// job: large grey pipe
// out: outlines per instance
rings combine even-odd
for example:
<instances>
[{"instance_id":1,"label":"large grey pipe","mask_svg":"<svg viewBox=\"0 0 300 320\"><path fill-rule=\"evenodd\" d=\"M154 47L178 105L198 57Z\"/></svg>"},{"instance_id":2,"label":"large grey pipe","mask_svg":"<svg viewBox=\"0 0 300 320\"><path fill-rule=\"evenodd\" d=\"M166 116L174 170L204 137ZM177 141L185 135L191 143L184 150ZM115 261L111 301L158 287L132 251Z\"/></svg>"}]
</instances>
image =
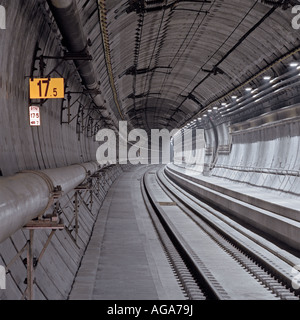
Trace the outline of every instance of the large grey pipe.
<instances>
[{"instance_id":1,"label":"large grey pipe","mask_svg":"<svg viewBox=\"0 0 300 320\"><path fill-rule=\"evenodd\" d=\"M62 196L68 193L82 183L89 175L94 173L98 170L98 166L96 162L90 162L56 169L51 169L39 171L34 171L19 173L11 177L0 177L0 243L6 239L33 219L37 218L47 207L52 195L53 187L61 186L62 190Z\"/></svg>"},{"instance_id":2,"label":"large grey pipe","mask_svg":"<svg viewBox=\"0 0 300 320\"><path fill-rule=\"evenodd\" d=\"M87 43L87 38L84 33L76 2L72 0L48 0L48 3L54 17L62 35L66 46L71 53L84 53L88 54ZM100 86L97 79L92 61L84 60L75 60L74 62L86 88L92 90L100 90ZM100 111L103 117L111 119L113 124L117 125L117 120L114 114L106 109ZM92 98L98 107L105 107L104 99L101 94L97 94Z\"/></svg>"}]
</instances>

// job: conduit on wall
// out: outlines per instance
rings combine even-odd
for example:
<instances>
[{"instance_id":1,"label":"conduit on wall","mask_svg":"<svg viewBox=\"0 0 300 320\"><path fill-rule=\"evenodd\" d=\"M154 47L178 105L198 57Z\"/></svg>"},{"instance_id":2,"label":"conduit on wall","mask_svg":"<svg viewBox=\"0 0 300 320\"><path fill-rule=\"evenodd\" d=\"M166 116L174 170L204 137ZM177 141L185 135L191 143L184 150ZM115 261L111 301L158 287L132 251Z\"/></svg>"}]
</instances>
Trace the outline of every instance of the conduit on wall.
<instances>
[{"instance_id":1,"label":"conduit on wall","mask_svg":"<svg viewBox=\"0 0 300 320\"><path fill-rule=\"evenodd\" d=\"M111 88L113 93L114 101L118 110L120 116L122 120L124 120L124 116L121 109L119 102L118 95L116 87L114 78L112 65L111 60L111 54L110 49L108 32L107 23L107 17L106 4L105 0L99 0L98 3L100 17L100 21L101 31L106 62Z\"/></svg>"},{"instance_id":2,"label":"conduit on wall","mask_svg":"<svg viewBox=\"0 0 300 320\"><path fill-rule=\"evenodd\" d=\"M89 162L87 163L79 164L61 168L38 171L30 171L22 172L10 177L5 177L0 179L0 243L2 242L26 224L40 215L48 208L55 194L57 198L68 193L79 185L98 170L98 164L95 162Z\"/></svg>"},{"instance_id":3,"label":"conduit on wall","mask_svg":"<svg viewBox=\"0 0 300 320\"><path fill-rule=\"evenodd\" d=\"M88 40L84 33L76 2L71 0L48 0L49 6L55 19L63 38L64 43L68 50L73 54L83 54L88 55ZM95 91L93 95L93 100L98 108L105 121L116 126L117 122L115 115L111 114L105 106L105 102L101 94L99 81L97 79L92 61L88 60L75 60L74 63L83 82L87 89Z\"/></svg>"}]
</instances>

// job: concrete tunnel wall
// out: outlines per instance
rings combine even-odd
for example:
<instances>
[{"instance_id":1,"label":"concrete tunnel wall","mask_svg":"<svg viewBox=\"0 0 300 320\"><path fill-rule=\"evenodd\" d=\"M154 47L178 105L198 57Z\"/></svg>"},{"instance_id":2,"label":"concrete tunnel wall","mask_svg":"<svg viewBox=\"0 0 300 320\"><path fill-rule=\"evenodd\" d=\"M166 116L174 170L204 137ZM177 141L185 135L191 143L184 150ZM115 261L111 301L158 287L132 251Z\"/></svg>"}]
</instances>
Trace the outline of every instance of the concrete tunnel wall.
<instances>
[{"instance_id":1,"label":"concrete tunnel wall","mask_svg":"<svg viewBox=\"0 0 300 320\"><path fill-rule=\"evenodd\" d=\"M8 177L23 170L41 170L64 167L79 163L95 160L97 145L92 138L84 134L76 135L76 120L69 125L61 123L62 100L50 100L41 108L42 124L41 128L31 128L29 124L28 109L29 105L28 84L35 55L35 49L37 45L41 48L40 54L55 56L62 55L61 43L55 25L38 1L32 0L15 2L6 0L2 2L6 6L7 29L0 32L1 53L0 76L0 104L1 108L0 131L2 142L0 148L0 165L1 175ZM218 150L217 162L210 174L236 181L264 187L270 189L275 188L293 194L299 190L299 177L292 174L293 170L299 172L298 156L300 131L299 120L293 119L281 123L263 127L255 126L250 130L244 129L232 133L232 147L228 124L223 124L217 127L219 146L224 146L223 150ZM117 166L106 171L103 180L98 203L96 199L91 213L82 206L79 213L80 222L78 248L64 230L56 233L35 273L35 299L67 299L81 259L91 234L94 223L106 192L122 169ZM0 299L20 299L25 288L26 269L22 261L18 258L7 277L7 290L0 292ZM20 230L0 244L0 265L6 265L24 245L28 238L28 231ZM82 91L81 81L75 70L73 62L65 62L58 68L58 72L64 76L71 91ZM64 212L64 218L67 223L71 221L73 214L71 193L59 200ZM215 141L213 129L208 129L206 135L208 148L206 158L207 165L213 162ZM49 234L45 231L35 232L34 253L38 255ZM48 60L46 72L52 70L58 62L54 60ZM87 103L89 98L83 97L81 103ZM275 172L260 171L266 168ZM289 169L290 175L283 171ZM249 172L249 168L253 168L254 172ZM37 60L35 67L39 68Z\"/></svg>"},{"instance_id":2,"label":"concrete tunnel wall","mask_svg":"<svg viewBox=\"0 0 300 320\"><path fill-rule=\"evenodd\" d=\"M62 167L77 163L87 162L96 159L96 153L97 145L92 138L87 138L86 134L80 134L80 140L76 132L76 118L70 125L66 124L61 125L61 106L66 104L62 99L48 100L41 108L41 120L42 126L38 128L30 128L28 111L29 103L29 78L35 54L34 55L36 44L41 48L37 55L61 56L62 52L60 43L52 29L54 27L48 17L43 14L42 7L38 5L36 1L6 1L5 5L7 16L7 30L0 32L1 50L0 79L0 103L1 107L0 128L1 140L0 153L1 157L0 168L3 176L9 176L23 170L39 170ZM82 91L82 87L74 66L73 62L64 62L57 71L65 77L69 91ZM60 62L56 60L46 60L47 65L45 73L50 72ZM77 114L78 103L72 107L72 117ZM88 101L86 97L82 97L82 104ZM59 77L58 73L54 73L53 77ZM37 60L34 67L39 68ZM36 77L39 71L34 71ZM66 120L66 111L63 118Z\"/></svg>"},{"instance_id":3,"label":"concrete tunnel wall","mask_svg":"<svg viewBox=\"0 0 300 320\"><path fill-rule=\"evenodd\" d=\"M74 242L66 230L56 231L40 262L37 266L34 272L35 283L34 288L34 299L39 300L66 300L72 288L73 283L87 245L90 239L94 224L97 218L104 199L111 185L122 171L121 166L113 166L105 170L102 177L99 191L97 197L93 196L93 203L92 210L88 210L83 203L79 208L79 225L77 243ZM6 290L0 290L0 300L21 300L26 287L27 270L22 260L26 257L26 251L10 266L6 279ZM25 229L21 229L0 244L0 265L6 266L24 246L29 238L28 235L29 231ZM72 192L61 198L59 202L62 212L61 216L66 226L70 226L72 236L75 237L75 223L74 219L73 194ZM36 230L34 234L33 252L35 257L38 258L48 238L50 231ZM83 197L88 204L89 201L89 192ZM53 208L48 211L50 213Z\"/></svg>"},{"instance_id":4,"label":"concrete tunnel wall","mask_svg":"<svg viewBox=\"0 0 300 320\"><path fill-rule=\"evenodd\" d=\"M29 126L29 80L35 56L35 50L37 46L41 49L37 55L61 56L63 52L55 24L49 18L37 1L2 1L6 9L7 29L0 32L1 53L0 76L0 104L1 108L0 127L1 140L0 151L0 179L5 179L23 170L45 170L66 167L74 164L92 161L96 160L96 152L98 145L92 137L87 137L87 133L76 134L76 118L70 125L61 123L61 112L62 104L67 105L62 99L54 100L48 100L41 108L41 120L42 126L38 128ZM122 171L119 165L105 170L101 182L98 198L93 197L93 207L90 213L84 205L79 206L79 230L77 246L65 230L56 232L51 241L40 263L35 271L34 299L67 299L82 257L91 235L95 221L104 198L110 186ZM26 256L26 251L12 265L6 279L6 290L0 290L0 300L20 300L25 289L26 267L22 261ZM26 243L28 236L28 230L21 229L0 244L0 265L6 266ZM57 69L58 73L54 73L54 78L62 75L66 79L69 91L82 91L81 81L72 62L65 62ZM72 191L58 200L63 211L62 216L66 225L70 223L74 215ZM50 232L39 230L34 233L34 254L37 258L45 243ZM45 74L53 69L59 61L53 60L46 60L47 66L45 70ZM78 104L72 108L72 118L77 112ZM83 96L80 102L84 104L89 102L88 98ZM38 60L33 65L39 69ZM84 198L88 203L88 194ZM54 209L52 205L48 213ZM65 112L62 119L66 120ZM33 75L38 76L38 70ZM72 222L70 228L75 227Z\"/></svg>"},{"instance_id":5,"label":"concrete tunnel wall","mask_svg":"<svg viewBox=\"0 0 300 320\"><path fill-rule=\"evenodd\" d=\"M236 182L264 188L271 192L280 193L289 197L298 197L300 185L299 169L300 135L300 126L299 117L300 107L297 103L296 105L287 106L279 110L270 112L244 122L233 125L227 124L222 124L218 126L219 146L217 153L217 160L210 172L211 175L219 177ZM206 138L208 139L207 146L213 145L214 137L212 129L209 129ZM212 157L208 149L206 157L206 163L207 167L212 163Z\"/></svg>"}]
</instances>

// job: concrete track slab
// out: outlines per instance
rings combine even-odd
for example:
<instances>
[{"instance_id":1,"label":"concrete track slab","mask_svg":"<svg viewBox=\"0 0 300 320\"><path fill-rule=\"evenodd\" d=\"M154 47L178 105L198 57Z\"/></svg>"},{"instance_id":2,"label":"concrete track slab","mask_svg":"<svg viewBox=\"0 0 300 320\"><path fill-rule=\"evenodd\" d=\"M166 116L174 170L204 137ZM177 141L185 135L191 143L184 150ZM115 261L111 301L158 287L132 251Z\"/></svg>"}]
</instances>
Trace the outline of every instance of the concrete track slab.
<instances>
[{"instance_id":1,"label":"concrete track slab","mask_svg":"<svg viewBox=\"0 0 300 320\"><path fill-rule=\"evenodd\" d=\"M273 191L266 188L252 186L245 183L230 181L223 178L212 176L205 176L201 173L188 168L184 168L171 164L167 166L175 171L193 178L195 182L219 192L250 204L280 215L287 218L300 222L299 213L299 198L293 198L287 194L280 193L278 190L277 194Z\"/></svg>"}]
</instances>

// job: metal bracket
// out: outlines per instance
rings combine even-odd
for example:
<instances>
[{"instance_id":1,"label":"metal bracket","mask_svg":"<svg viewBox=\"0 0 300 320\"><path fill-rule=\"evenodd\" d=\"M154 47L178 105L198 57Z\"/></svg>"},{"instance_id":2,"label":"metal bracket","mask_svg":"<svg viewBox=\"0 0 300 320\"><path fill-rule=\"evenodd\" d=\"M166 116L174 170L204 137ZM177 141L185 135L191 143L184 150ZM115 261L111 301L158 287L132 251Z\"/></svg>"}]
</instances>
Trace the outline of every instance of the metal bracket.
<instances>
[{"instance_id":1,"label":"metal bracket","mask_svg":"<svg viewBox=\"0 0 300 320\"><path fill-rule=\"evenodd\" d=\"M101 94L101 91L97 90L93 90L85 89L83 91L77 92L68 91L66 92L67 96L67 105L65 108L62 104L61 115L61 124L68 124L68 125L77 117L80 111L79 109L77 113L72 119L71 108L78 102L80 106L82 102L78 101L81 99L82 95L96 95ZM66 109L67 111L67 121L63 121L63 113ZM72 96L72 95L76 95L75 94L79 95L76 100L72 103L71 104ZM99 107L96 109L100 109Z\"/></svg>"},{"instance_id":2,"label":"metal bracket","mask_svg":"<svg viewBox=\"0 0 300 320\"><path fill-rule=\"evenodd\" d=\"M46 215L42 220L41 218L33 220L24 226L22 229L29 230L29 239L23 247L7 265L6 268L6 273L9 273L11 266L15 263L18 258L20 258L24 251L27 250L26 258L22 260L27 270L27 277L24 282L27 286L22 296L22 299L30 300L34 300L34 291L33 287L35 282L34 275L34 271L37 267L41 260L56 230L64 230L64 223L62 219L60 219L55 209L52 215ZM37 259L33 254L34 236L34 230L51 230L51 231Z\"/></svg>"},{"instance_id":3,"label":"metal bracket","mask_svg":"<svg viewBox=\"0 0 300 320\"><path fill-rule=\"evenodd\" d=\"M81 61L79 60L89 61L93 60L92 56L87 53L85 51L81 53L75 53L65 52L63 56L49 56L41 55L35 59L39 60L40 70L40 75L43 76L44 74L44 70L46 67L46 63L43 61L48 60L60 60L54 68L50 71L46 77L50 77L51 74L55 72L59 74L60 75L57 71L57 69L63 62L72 60Z\"/></svg>"},{"instance_id":4,"label":"metal bracket","mask_svg":"<svg viewBox=\"0 0 300 320\"><path fill-rule=\"evenodd\" d=\"M42 50L41 49L37 44L35 48L33 61L29 78L33 78L34 76L34 72L38 70L39 70L39 76L42 78L50 78L50 77L55 71L62 79L63 77L57 70L58 68L63 62L72 60L73 61L78 61L82 60L89 61L93 60L92 56L87 52L86 47L82 52L78 53L67 52L65 51L63 56L50 56L44 55L42 54L38 56L38 52ZM46 75L45 74L45 70L47 66L46 62L45 61L47 60L58 60L58 62L52 70ZM47 100L48 99L41 99L38 103L34 103L30 100L30 104L38 104L39 106L43 106ZM35 67L35 62L39 60L39 68Z\"/></svg>"},{"instance_id":5,"label":"metal bracket","mask_svg":"<svg viewBox=\"0 0 300 320\"><path fill-rule=\"evenodd\" d=\"M92 216L94 198L100 205L106 194L108 182L104 179L103 174L110 167L105 167L91 175L88 171L88 177L82 184L75 188L75 191L72 198L68 200L71 202L74 215L67 225L61 217L62 213L66 216L60 204L59 199L62 191L60 186L53 187L53 184L44 177L43 174L32 171L31 173L39 174L47 183L50 191L52 190L50 199L47 208L35 219L26 224L23 229L29 231L29 238L25 244L14 257L6 266L6 273L9 273L13 264L19 259L21 259L27 271L27 276L24 282L27 285L25 290L22 295L22 299L30 300L34 300L34 285L36 282L34 276L34 272L38 266L56 231L59 230L65 230L78 248L80 248L77 243L78 241L79 219L79 208L82 204ZM34 254L34 232L40 230L49 230L50 233L37 258ZM53 203L54 202L54 208L51 214L46 213ZM26 258L22 257L22 256L26 250ZM73 236L73 230L75 233Z\"/></svg>"},{"instance_id":6,"label":"metal bracket","mask_svg":"<svg viewBox=\"0 0 300 320\"><path fill-rule=\"evenodd\" d=\"M69 221L68 225L65 225L65 229L67 233L70 237L76 246L79 248L78 243L77 245L78 240L79 222L79 207L83 204L90 214L93 216L92 210L93 206L93 186L92 181L89 177L85 182L78 186L74 189L75 191L71 199L70 197L68 201L72 204L73 214L73 218ZM85 199L88 193L88 200ZM60 208L64 214L63 209L65 208ZM72 234L74 230L74 235Z\"/></svg>"}]
</instances>

